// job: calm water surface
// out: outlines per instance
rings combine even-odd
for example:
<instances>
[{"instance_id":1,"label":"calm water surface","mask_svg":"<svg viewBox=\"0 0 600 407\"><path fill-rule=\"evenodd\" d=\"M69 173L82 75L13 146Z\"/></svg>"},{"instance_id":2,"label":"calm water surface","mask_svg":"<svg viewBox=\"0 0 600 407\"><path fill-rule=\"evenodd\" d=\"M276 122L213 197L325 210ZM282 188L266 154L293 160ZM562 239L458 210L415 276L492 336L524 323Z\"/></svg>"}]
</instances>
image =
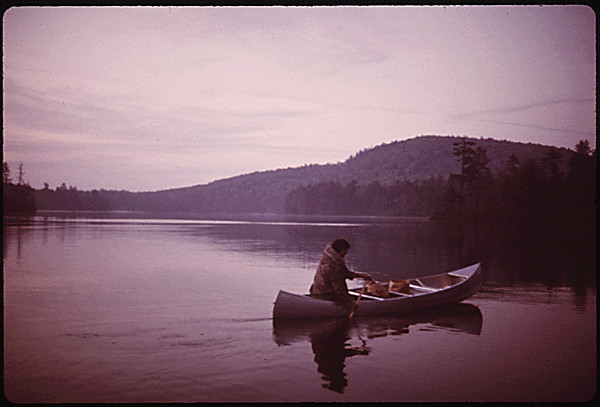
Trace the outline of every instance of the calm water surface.
<instances>
[{"instance_id":1,"label":"calm water surface","mask_svg":"<svg viewBox=\"0 0 600 407\"><path fill-rule=\"evenodd\" d=\"M596 233L532 227L437 224L418 219L360 219L248 218L244 220L152 219L130 214L62 216L54 214L4 224L4 393L12 402L157 402L458 401L586 401L596 394ZM369 273L379 280L420 277L482 261L485 283L480 293L458 305L438 310L396 316L274 324L271 318L273 302L279 289L302 293L307 292L323 247L337 237L346 237L353 245L347 261L351 269Z\"/></svg>"}]
</instances>

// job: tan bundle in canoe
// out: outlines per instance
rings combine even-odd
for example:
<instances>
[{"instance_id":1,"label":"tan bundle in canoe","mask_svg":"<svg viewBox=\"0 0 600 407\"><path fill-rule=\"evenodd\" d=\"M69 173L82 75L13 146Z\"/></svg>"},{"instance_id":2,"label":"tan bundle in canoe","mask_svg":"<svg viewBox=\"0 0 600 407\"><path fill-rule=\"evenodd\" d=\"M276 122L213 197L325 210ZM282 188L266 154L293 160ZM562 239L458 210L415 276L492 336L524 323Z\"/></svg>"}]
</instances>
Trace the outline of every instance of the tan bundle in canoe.
<instances>
[{"instance_id":1,"label":"tan bundle in canoe","mask_svg":"<svg viewBox=\"0 0 600 407\"><path fill-rule=\"evenodd\" d=\"M410 289L409 287L410 283L409 280L390 280L387 286L384 284L378 284L372 281L367 281L367 292L383 298L390 298L390 292L410 293Z\"/></svg>"},{"instance_id":2,"label":"tan bundle in canoe","mask_svg":"<svg viewBox=\"0 0 600 407\"><path fill-rule=\"evenodd\" d=\"M372 281L368 281L367 284L367 292L383 298L389 298L390 294L387 286L383 284L378 284Z\"/></svg>"},{"instance_id":3,"label":"tan bundle in canoe","mask_svg":"<svg viewBox=\"0 0 600 407\"><path fill-rule=\"evenodd\" d=\"M410 281L408 280L390 280L389 284L388 285L388 291L393 291L403 293L410 293L410 287L409 289Z\"/></svg>"}]
</instances>

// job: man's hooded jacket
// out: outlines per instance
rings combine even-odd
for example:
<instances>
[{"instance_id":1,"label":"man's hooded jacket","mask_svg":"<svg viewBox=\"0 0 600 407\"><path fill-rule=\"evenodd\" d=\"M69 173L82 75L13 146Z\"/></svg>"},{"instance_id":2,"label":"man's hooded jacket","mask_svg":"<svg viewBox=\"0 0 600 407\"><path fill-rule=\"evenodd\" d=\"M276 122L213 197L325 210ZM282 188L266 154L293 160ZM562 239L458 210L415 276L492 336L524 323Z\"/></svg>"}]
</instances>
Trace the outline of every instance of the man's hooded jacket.
<instances>
[{"instance_id":1,"label":"man's hooded jacket","mask_svg":"<svg viewBox=\"0 0 600 407\"><path fill-rule=\"evenodd\" d=\"M310 289L311 296L323 299L332 300L341 305L349 306L352 302L352 298L348 293L348 289L345 281L359 276L348 269L343 258L328 244L324 251L316 272L313 283Z\"/></svg>"}]
</instances>

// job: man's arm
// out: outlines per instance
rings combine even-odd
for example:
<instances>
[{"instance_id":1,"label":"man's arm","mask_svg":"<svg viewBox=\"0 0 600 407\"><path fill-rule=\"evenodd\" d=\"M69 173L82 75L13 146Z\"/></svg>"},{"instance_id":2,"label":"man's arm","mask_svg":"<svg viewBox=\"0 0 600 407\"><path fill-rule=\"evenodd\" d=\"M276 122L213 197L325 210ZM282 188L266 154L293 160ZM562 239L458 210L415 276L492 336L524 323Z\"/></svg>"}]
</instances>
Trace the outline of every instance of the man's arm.
<instances>
[{"instance_id":1,"label":"man's arm","mask_svg":"<svg viewBox=\"0 0 600 407\"><path fill-rule=\"evenodd\" d=\"M349 270L348 271L349 275L351 275L351 279L358 277L358 278L362 278L367 281L374 281L372 277L368 274L367 273L353 272Z\"/></svg>"}]
</instances>

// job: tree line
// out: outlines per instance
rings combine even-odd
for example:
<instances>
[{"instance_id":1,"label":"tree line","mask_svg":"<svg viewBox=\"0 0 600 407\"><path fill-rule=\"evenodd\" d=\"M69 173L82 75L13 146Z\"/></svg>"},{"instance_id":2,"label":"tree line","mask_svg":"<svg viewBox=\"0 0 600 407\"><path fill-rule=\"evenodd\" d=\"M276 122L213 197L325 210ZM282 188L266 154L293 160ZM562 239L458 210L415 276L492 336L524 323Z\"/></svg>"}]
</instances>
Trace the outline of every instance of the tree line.
<instances>
[{"instance_id":1,"label":"tree line","mask_svg":"<svg viewBox=\"0 0 600 407\"><path fill-rule=\"evenodd\" d=\"M19 163L16 182L14 183L9 165L3 161L3 215L22 215L27 216L35 214L37 208L34 189L25 181L24 174L25 176L24 166L22 162Z\"/></svg>"},{"instance_id":2,"label":"tree line","mask_svg":"<svg viewBox=\"0 0 600 407\"><path fill-rule=\"evenodd\" d=\"M79 190L74 186L67 187L65 182L55 189L50 189L48 184L44 182L44 188L40 190L36 191L36 199L39 207L48 210L108 211L113 210L113 205L110 203L112 192L104 190L99 190L83 191Z\"/></svg>"},{"instance_id":3,"label":"tree line","mask_svg":"<svg viewBox=\"0 0 600 407\"><path fill-rule=\"evenodd\" d=\"M360 186L356 180L344 185L336 181L324 182L298 187L286 196L285 211L292 214L313 214L427 216L440 220L488 219L505 220L545 219L558 216L588 220L595 217L596 179L596 157L587 140L582 140L576 145L575 152L568 161L566 174L561 170L563 157L558 149L549 149L541 159L527 159L522 162L515 154L511 155L504 165L494 173L490 169L486 150L471 139L464 138L453 143L453 153L458 161L460 172L449 174L446 178L438 176L421 181L397 181L390 185L383 185L376 181Z\"/></svg>"},{"instance_id":4,"label":"tree line","mask_svg":"<svg viewBox=\"0 0 600 407\"><path fill-rule=\"evenodd\" d=\"M575 147L575 151L564 149L550 148L536 158L521 158L514 154L491 170L486 149L478 145L474 139L460 138L447 146L447 156L455 156L458 172L443 176L439 175L420 180L400 179L387 183L367 177L345 183L339 180L326 180L336 174L336 166L307 168L313 172L306 174L298 168L259 174L252 180L245 177L195 188L140 193L100 190L82 191L64 183L52 190L46 182L43 189L34 190L24 180L23 163L19 165L15 183L8 166L4 162L4 213L33 213L35 209L81 211L99 211L122 210L211 213L266 212L297 214L341 215L426 216L435 219L544 219L560 217L587 219L595 216L596 166L596 152L590 148L589 142L582 140ZM380 165L373 163L381 174L391 171L388 161ZM293 187L308 177L322 181ZM266 193L267 189L281 191L275 195ZM380 179L395 179L383 175Z\"/></svg>"},{"instance_id":5,"label":"tree line","mask_svg":"<svg viewBox=\"0 0 600 407\"><path fill-rule=\"evenodd\" d=\"M356 179L344 186L338 181L325 182L298 187L287 194L285 202L284 211L290 214L313 214L383 216L388 215L421 216L430 214L438 209L443 204L444 194L443 189L446 183L443 177L440 176L421 181L399 180L388 186L383 185L378 181L373 181L365 185L360 185Z\"/></svg>"},{"instance_id":6,"label":"tree line","mask_svg":"<svg viewBox=\"0 0 600 407\"><path fill-rule=\"evenodd\" d=\"M512 154L503 166L494 175L489 169L486 151L471 141L464 139L455 143L453 152L461 166L461 173L449 175L443 210L435 215L439 218L449 218L516 219L520 220L537 219L577 218L588 219L595 217L596 200L596 157L587 140L582 140L575 146L575 154L568 159L566 174L561 171L563 157L557 149L549 149L541 159L528 159L522 162L516 155Z\"/></svg>"}]
</instances>

